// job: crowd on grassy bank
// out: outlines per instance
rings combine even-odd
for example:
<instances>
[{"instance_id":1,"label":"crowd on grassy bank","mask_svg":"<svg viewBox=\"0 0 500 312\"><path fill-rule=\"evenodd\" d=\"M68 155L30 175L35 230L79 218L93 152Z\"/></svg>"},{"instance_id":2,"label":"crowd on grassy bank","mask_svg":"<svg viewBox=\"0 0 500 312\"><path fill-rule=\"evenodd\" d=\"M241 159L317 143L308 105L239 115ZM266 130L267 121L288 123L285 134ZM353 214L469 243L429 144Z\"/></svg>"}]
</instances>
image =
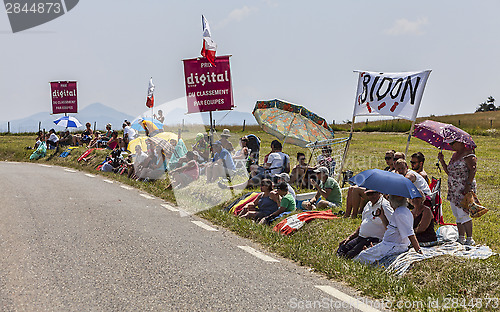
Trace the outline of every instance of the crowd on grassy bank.
<instances>
[{"instance_id":1,"label":"crowd on grassy bank","mask_svg":"<svg viewBox=\"0 0 500 312\"><path fill-rule=\"evenodd\" d=\"M323 210L342 207L342 190L333 176L336 164L332 157L330 146L324 146L319 156L311 163L306 163L306 151L299 151L296 155L296 165L292 166L290 156L284 152L281 142L274 140L270 144L271 149L260 164L260 138L250 134L239 138L239 148L234 148L230 139L232 135L228 128L222 131L219 140L210 142L211 138L205 133L198 133L193 144L188 149L179 131L176 138L165 139L163 131L151 129L144 122L143 129L147 136L139 137L137 133L126 120L122 125L123 133L120 138L109 123L105 133L93 132L87 122L85 131L80 135L71 135L67 130L58 137L52 128L46 136L41 132L37 138L35 155L43 142L48 148L59 149L64 146L86 146L86 150L79 160L90 160L93 149L109 149L109 155L96 168L103 171L127 174L129 178L141 181L149 181L168 176L171 182L168 188L183 189L194 181L202 179L207 183L216 183L222 189L240 189L260 187L260 193L238 211L237 215L264 224L270 224L281 217L299 210L306 211ZM353 185L347 189L345 209L342 217L362 218L360 227L339 243L338 255L367 262L374 262L384 256L406 250L410 244L416 251L420 251L419 246L433 244L437 240L434 228L436 217L431 208L432 204L430 181L424 169L425 157L421 151L410 156L411 170L403 153L390 150L385 153L386 170L405 176L418 188L422 196L409 200ZM461 193L475 189L476 157L462 142L449 142L455 146L455 152L449 164L439 157L444 169L451 176L448 194L457 223L460 243L471 245L475 243L472 237L472 220L467 211L460 207ZM306 190L313 191L307 200L297 200L296 191L302 193ZM249 175L243 183L234 184L234 176ZM144 144L131 144L142 139Z\"/></svg>"}]
</instances>

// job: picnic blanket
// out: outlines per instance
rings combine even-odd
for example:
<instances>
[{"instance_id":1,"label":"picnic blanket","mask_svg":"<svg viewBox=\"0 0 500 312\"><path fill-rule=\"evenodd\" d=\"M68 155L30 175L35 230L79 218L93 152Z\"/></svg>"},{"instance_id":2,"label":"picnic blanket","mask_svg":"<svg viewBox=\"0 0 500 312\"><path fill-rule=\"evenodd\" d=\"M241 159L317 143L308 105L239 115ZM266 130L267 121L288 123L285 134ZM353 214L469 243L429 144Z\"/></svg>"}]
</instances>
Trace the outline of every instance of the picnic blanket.
<instances>
[{"instance_id":1,"label":"picnic blanket","mask_svg":"<svg viewBox=\"0 0 500 312\"><path fill-rule=\"evenodd\" d=\"M457 242L445 242L440 245L429 247L421 247L423 253L421 254L415 252L413 248L401 254L384 257L379 261L378 266L386 269L386 271L394 274L400 276L404 275L411 267L413 263L427 259L443 255L450 255L472 259L485 259L496 254L489 247L484 245L470 246L463 245Z\"/></svg>"},{"instance_id":2,"label":"picnic blanket","mask_svg":"<svg viewBox=\"0 0 500 312\"><path fill-rule=\"evenodd\" d=\"M314 219L335 219L339 217L332 213L331 209L324 211L308 211L293 215L288 217L277 224L273 229L275 231L285 235L289 235L293 233L302 227L306 223Z\"/></svg>"}]
</instances>

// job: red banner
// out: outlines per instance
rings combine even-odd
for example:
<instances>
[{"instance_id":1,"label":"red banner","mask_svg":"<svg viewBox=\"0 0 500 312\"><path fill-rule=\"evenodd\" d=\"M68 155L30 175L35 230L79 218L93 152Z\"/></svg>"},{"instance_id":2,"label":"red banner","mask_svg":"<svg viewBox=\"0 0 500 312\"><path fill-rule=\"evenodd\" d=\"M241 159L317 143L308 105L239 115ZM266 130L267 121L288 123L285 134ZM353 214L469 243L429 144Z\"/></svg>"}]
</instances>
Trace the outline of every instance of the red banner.
<instances>
[{"instance_id":1,"label":"red banner","mask_svg":"<svg viewBox=\"0 0 500 312\"><path fill-rule=\"evenodd\" d=\"M51 86L52 110L52 114L67 113L78 113L77 104L77 81L59 81L57 82L50 82Z\"/></svg>"},{"instance_id":2,"label":"red banner","mask_svg":"<svg viewBox=\"0 0 500 312\"><path fill-rule=\"evenodd\" d=\"M229 56L217 56L215 62L215 67L205 58L183 60L184 64L185 81L187 101L188 113L192 113L223 110L231 110L234 106L232 92L231 76L230 69Z\"/></svg>"}]
</instances>

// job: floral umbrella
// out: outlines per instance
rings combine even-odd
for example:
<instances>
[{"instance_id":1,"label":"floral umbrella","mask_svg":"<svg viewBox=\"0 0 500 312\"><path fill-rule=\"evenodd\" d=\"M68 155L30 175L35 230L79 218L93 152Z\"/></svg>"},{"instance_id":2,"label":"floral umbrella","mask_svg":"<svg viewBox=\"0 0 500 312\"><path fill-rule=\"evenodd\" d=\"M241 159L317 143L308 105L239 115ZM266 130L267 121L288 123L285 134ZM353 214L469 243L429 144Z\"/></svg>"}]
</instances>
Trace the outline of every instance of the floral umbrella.
<instances>
[{"instance_id":1,"label":"floral umbrella","mask_svg":"<svg viewBox=\"0 0 500 312\"><path fill-rule=\"evenodd\" d=\"M466 132L461 129L449 124L434 121L430 120L427 120L415 125L413 136L425 141L438 148L448 150L453 150L447 142L457 141L465 144L469 148L474 149L477 147L471 136Z\"/></svg>"},{"instance_id":2,"label":"floral umbrella","mask_svg":"<svg viewBox=\"0 0 500 312\"><path fill-rule=\"evenodd\" d=\"M304 107L299 105L292 104L281 100L276 99L268 101L258 101L254 107L253 114L262 129L268 133L273 135L284 142L303 147L310 143L334 138L334 131L328 125L325 119L313 113Z\"/></svg>"}]
</instances>

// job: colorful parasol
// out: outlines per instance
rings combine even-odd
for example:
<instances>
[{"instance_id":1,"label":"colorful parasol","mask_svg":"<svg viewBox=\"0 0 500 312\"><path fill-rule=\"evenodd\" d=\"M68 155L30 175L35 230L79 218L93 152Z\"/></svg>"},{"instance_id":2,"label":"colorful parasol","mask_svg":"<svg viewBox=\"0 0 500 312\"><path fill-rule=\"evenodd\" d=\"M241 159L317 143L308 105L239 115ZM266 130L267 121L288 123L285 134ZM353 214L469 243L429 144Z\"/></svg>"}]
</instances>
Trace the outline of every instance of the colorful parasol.
<instances>
[{"instance_id":1,"label":"colorful parasol","mask_svg":"<svg viewBox=\"0 0 500 312\"><path fill-rule=\"evenodd\" d=\"M430 120L427 120L415 125L413 136L427 142L436 147L442 149L449 150L453 150L447 142L451 142L456 141L464 143L468 148L473 149L477 147L472 138L469 134L461 129L450 124L443 123Z\"/></svg>"},{"instance_id":2,"label":"colorful parasol","mask_svg":"<svg viewBox=\"0 0 500 312\"><path fill-rule=\"evenodd\" d=\"M259 124L264 131L275 136L284 143L288 143L302 147L306 147L307 144L318 141L326 140L334 138L334 131L328 125L325 119L315 114L302 106L276 99L268 101L258 101L254 107L253 114Z\"/></svg>"}]
</instances>

